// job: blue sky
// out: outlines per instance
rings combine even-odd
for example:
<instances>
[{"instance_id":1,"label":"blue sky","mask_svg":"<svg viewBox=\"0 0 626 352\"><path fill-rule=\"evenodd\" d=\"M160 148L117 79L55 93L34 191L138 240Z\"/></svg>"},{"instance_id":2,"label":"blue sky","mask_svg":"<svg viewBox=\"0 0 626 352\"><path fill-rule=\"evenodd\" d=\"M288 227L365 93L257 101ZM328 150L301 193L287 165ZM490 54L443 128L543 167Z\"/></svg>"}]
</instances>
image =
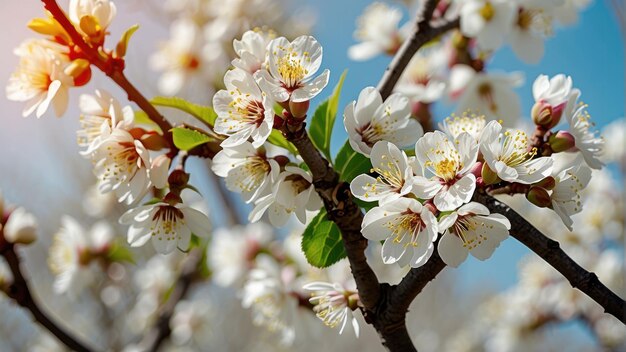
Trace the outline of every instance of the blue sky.
<instances>
[{"instance_id":1,"label":"blue sky","mask_svg":"<svg viewBox=\"0 0 626 352\"><path fill-rule=\"evenodd\" d=\"M526 76L525 84L517 90L521 98L523 115L527 116L534 102L531 90L532 81L540 74L554 75L561 72L573 77L574 85L582 90L582 100L589 105L588 109L596 123L601 126L624 115L624 48L618 24L606 2L596 1L581 14L578 24L556 30L555 36L547 40L545 56L538 65L527 65L520 61L508 47L499 50L488 65L488 71L520 71ZM348 72L340 102L340 112L349 101L356 99L362 88L376 85L391 57L384 56L365 62L351 62L347 56L347 48L355 42L352 36L356 19L369 2L318 0L309 0L308 4L318 12L318 20L314 33L325 49L323 67L331 69L330 86L334 86L341 72L347 68ZM485 284L497 289L503 289L516 283L518 261L530 251L513 239L506 240L488 262L481 262L471 258L457 270L463 287ZM336 152L347 137L341 123L336 123L331 147ZM452 107L444 105L435 109L436 119L443 119ZM316 101L324 98L332 91L328 89Z\"/></svg>"}]
</instances>

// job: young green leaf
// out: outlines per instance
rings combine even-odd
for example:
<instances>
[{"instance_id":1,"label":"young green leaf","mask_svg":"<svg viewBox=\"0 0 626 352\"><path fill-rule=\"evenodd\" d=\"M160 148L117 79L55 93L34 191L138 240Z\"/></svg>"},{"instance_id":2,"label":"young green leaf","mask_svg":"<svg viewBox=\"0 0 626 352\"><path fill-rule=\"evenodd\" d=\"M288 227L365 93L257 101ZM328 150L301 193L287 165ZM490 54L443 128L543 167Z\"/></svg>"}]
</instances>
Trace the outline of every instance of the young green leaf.
<instances>
[{"instance_id":1,"label":"young green leaf","mask_svg":"<svg viewBox=\"0 0 626 352\"><path fill-rule=\"evenodd\" d=\"M178 149L187 151L192 149L195 147L211 141L214 139L209 136L204 134L199 131L183 127L176 127L171 130L172 131L173 139L174 144Z\"/></svg>"},{"instance_id":2,"label":"young green leaf","mask_svg":"<svg viewBox=\"0 0 626 352\"><path fill-rule=\"evenodd\" d=\"M327 219L326 209L322 208L319 213L310 223L305 230L303 236L301 246L307 260L312 265L319 268L328 267L347 256L343 245L340 231L335 223Z\"/></svg>"},{"instance_id":3,"label":"young green leaf","mask_svg":"<svg viewBox=\"0 0 626 352\"><path fill-rule=\"evenodd\" d=\"M120 40L116 46L115 52L115 56L121 58L123 58L126 54L129 41L133 34L139 29L139 25L133 25L124 32Z\"/></svg>"},{"instance_id":4,"label":"young green leaf","mask_svg":"<svg viewBox=\"0 0 626 352\"><path fill-rule=\"evenodd\" d=\"M341 90L348 70L344 70L331 96L319 105L315 111L310 123L309 133L315 147L323 153L329 161L330 159L330 145L332 134L332 132L336 118Z\"/></svg>"},{"instance_id":5,"label":"young green leaf","mask_svg":"<svg viewBox=\"0 0 626 352\"><path fill-rule=\"evenodd\" d=\"M340 176L340 181L350 182L357 176L365 173L369 173L372 167L370 159L355 151L353 149L348 141L346 141L338 153L335 160L335 166Z\"/></svg>"},{"instance_id":6,"label":"young green leaf","mask_svg":"<svg viewBox=\"0 0 626 352\"><path fill-rule=\"evenodd\" d=\"M217 116L212 107L195 104L178 97L156 97L151 100L152 105L173 108L185 112L199 120L213 127Z\"/></svg>"},{"instance_id":7,"label":"young green leaf","mask_svg":"<svg viewBox=\"0 0 626 352\"><path fill-rule=\"evenodd\" d=\"M270 135L266 141L270 143L288 150L291 153L298 156L298 152L296 147L284 137L280 131L274 129L270 134Z\"/></svg>"}]
</instances>

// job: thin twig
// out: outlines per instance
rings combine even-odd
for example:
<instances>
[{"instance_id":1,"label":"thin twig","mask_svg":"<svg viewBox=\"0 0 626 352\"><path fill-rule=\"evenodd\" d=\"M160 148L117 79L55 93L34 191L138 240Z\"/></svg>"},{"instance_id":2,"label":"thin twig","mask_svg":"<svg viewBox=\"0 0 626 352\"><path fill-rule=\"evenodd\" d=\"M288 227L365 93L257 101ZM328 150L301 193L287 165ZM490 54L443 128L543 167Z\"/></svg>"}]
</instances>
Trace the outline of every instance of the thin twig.
<instances>
[{"instance_id":1,"label":"thin twig","mask_svg":"<svg viewBox=\"0 0 626 352\"><path fill-rule=\"evenodd\" d=\"M19 257L15 251L14 245L6 242L2 244L2 251L1 255L6 259L12 273L13 281L8 290L7 295L14 300L21 306L29 310L32 314L36 321L56 337L61 342L71 350L80 351L93 351L93 348L80 341L75 337L71 336L68 332L58 325L42 311L32 295L28 284L21 270Z\"/></svg>"},{"instance_id":2,"label":"thin twig","mask_svg":"<svg viewBox=\"0 0 626 352\"><path fill-rule=\"evenodd\" d=\"M534 252L564 276L574 288L578 289L602 306L606 312L614 316L626 325L626 302L603 284L599 280L595 274L584 269L563 251L558 242L547 237L519 214L506 205L487 195L477 193L473 198L486 206L493 213L499 213L507 217L511 223L511 235Z\"/></svg>"},{"instance_id":3,"label":"thin twig","mask_svg":"<svg viewBox=\"0 0 626 352\"><path fill-rule=\"evenodd\" d=\"M175 149L172 139L171 132L172 126L144 96L132 85L123 72L124 65L121 59L116 60L86 43L82 36L67 17L65 13L59 6L55 0L41 0L46 8L59 23L67 33L73 42L89 60L91 64L96 66L122 88L127 94L129 100L134 102L146 113L149 118L159 126L170 145L170 149ZM175 155L175 151L171 151Z\"/></svg>"}]
</instances>

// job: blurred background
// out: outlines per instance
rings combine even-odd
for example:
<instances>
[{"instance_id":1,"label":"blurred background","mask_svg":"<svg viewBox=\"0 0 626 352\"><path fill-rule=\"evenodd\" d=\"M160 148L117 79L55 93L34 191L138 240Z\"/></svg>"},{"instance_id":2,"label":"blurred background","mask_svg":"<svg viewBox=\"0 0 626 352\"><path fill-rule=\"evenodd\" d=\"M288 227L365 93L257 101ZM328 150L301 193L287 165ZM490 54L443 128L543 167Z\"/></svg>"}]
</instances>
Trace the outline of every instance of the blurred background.
<instances>
[{"instance_id":1,"label":"blurred background","mask_svg":"<svg viewBox=\"0 0 626 352\"><path fill-rule=\"evenodd\" d=\"M25 267L37 296L48 311L100 349L116 339L119 344L110 348L118 351L128 344L138 342L141 329L123 338L115 317L106 322L105 312L118 310L92 303L105 299L101 295L124 294L125 290L95 291L75 299L53 293L53 278L46 263L47 253L64 214L72 216L88 228L97 219L86 214L83 206L85 196L95 182L90 163L79 156L75 130L79 128L77 103L80 93L92 93L96 87L104 88L122 100L124 93L96 71L88 86L71 90L70 106L64 117L56 119L50 112L41 118L21 118L22 104L7 100L4 94L0 95L0 189L5 201L25 207L39 219L39 242L23 250ZM547 39L545 55L538 65L529 65L520 61L508 46L498 50L488 64L488 72L519 71L525 75L525 83L516 90L521 99L523 115L528 119L533 102L531 86L537 75L564 73L571 76L599 130L625 116L625 76L624 37L620 30L617 16L609 1L594 0L581 12L578 22L566 28L557 28L554 36ZM490 260L481 262L471 257L458 269L447 269L412 306L409 329L423 351L456 350L451 340L470 341L462 325L472 325L476 320L476 309L481 303L515 288L520 278L520 264L528 261L529 250L514 240L510 239L503 242ZM353 37L357 18L370 2L364 1L307 0L287 2L287 12L299 19L304 31L311 24L311 32L324 47L323 67L331 70L330 87L334 86L343 70L348 70L340 102L340 112L365 86L376 86L391 57L383 55L366 62L352 62L347 55L348 47L356 43ZM323 344L329 351L355 347L381 351L374 330L362 323L361 338L357 341L349 335L338 336L334 330L322 332L329 338L310 349L306 343L282 347L263 329L253 326L249 310L244 310L233 293L238 290L209 288L194 294L201 301L207 296L212 314L209 341L220 350L246 350L253 347L265 350L319 350ZM162 95L158 88L160 73L149 68L150 57L170 35L170 24L182 13L172 9L186 1L117 0L118 14L110 28L112 43L131 25L140 23L140 30L133 36L127 58L127 75L147 97ZM24 40L36 35L25 26L30 19L43 16L42 3L34 0L22 1L0 0L0 19L3 34L0 39L0 82L7 82L19 60L11 51ZM602 350L597 333L580 320L572 319L565 323L546 324L531 342L517 350L558 351L585 351ZM0 351L26 350L36 345L46 351L60 347L43 336L27 315L4 297L0 297ZM192 178L209 201L217 191L203 161L193 161ZM177 94L197 103L210 104L212 92L189 79ZM606 185L620 195L623 191L623 179L619 166L611 166L608 175L614 179ZM332 139L332 151L336 152L347 137L342 125L337 122ZM223 210L205 206L216 229L225 226ZM454 111L454 104L443 103L435 105L434 116L440 121ZM389 3L403 9L404 22L412 17L415 8L396 2ZM149 252L138 265L151 269ZM312 106L327 97L330 91L323 93L314 100ZM170 345L170 349L191 350L195 348ZM621 255L619 265L623 267L623 250L612 244ZM239 340L228 333L229 329L239 331ZM182 255L178 254L164 261L177 262ZM486 344L475 349L499 350ZM106 324L110 324L108 334L100 334ZM250 209L240 203L237 208L245 212ZM125 238L125 229L119 228L119 237ZM623 279L616 284L623 294ZM622 202L618 197L614 202L616 210ZM612 349L625 351L623 343ZM536 221L550 221L536 215ZM128 302L126 307L132 307L139 303ZM128 277L136 269L126 269ZM149 325L147 318L140 326Z\"/></svg>"}]
</instances>

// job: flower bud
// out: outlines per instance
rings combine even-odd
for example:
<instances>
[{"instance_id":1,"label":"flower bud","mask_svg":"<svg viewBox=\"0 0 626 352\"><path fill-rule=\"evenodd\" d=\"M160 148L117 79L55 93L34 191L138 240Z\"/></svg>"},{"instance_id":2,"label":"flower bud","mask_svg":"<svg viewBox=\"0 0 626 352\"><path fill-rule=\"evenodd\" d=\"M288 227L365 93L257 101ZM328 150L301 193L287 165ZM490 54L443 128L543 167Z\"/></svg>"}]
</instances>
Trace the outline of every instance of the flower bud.
<instances>
[{"instance_id":1,"label":"flower bud","mask_svg":"<svg viewBox=\"0 0 626 352\"><path fill-rule=\"evenodd\" d=\"M551 199L546 189L536 186L532 186L528 191L526 195L527 198L530 202L539 207L551 207Z\"/></svg>"},{"instance_id":2,"label":"flower bud","mask_svg":"<svg viewBox=\"0 0 626 352\"><path fill-rule=\"evenodd\" d=\"M289 111L291 112L292 116L299 119L303 119L306 115L308 111L310 103L310 101L298 102L294 102L290 100L289 103Z\"/></svg>"},{"instance_id":3,"label":"flower bud","mask_svg":"<svg viewBox=\"0 0 626 352\"><path fill-rule=\"evenodd\" d=\"M3 229L5 240L11 243L28 244L34 242L37 238L37 222L35 217L31 214L27 212L24 208L21 207L14 210L9 217Z\"/></svg>"},{"instance_id":4,"label":"flower bud","mask_svg":"<svg viewBox=\"0 0 626 352\"><path fill-rule=\"evenodd\" d=\"M549 176L534 184L533 186L537 186L543 188L547 190L553 190L556 185L556 181L554 177L550 176Z\"/></svg>"},{"instance_id":5,"label":"flower bud","mask_svg":"<svg viewBox=\"0 0 626 352\"><path fill-rule=\"evenodd\" d=\"M473 174L476 178L482 177L482 174L483 162L476 162L472 167L469 172L469 173Z\"/></svg>"},{"instance_id":6,"label":"flower bud","mask_svg":"<svg viewBox=\"0 0 626 352\"><path fill-rule=\"evenodd\" d=\"M566 131L559 131L556 133L551 135L548 139L549 144L552 151L556 153L561 152L567 151L571 149L575 148L575 140L574 136L570 133Z\"/></svg>"},{"instance_id":7,"label":"flower bud","mask_svg":"<svg viewBox=\"0 0 626 352\"><path fill-rule=\"evenodd\" d=\"M65 37L65 31L57 21L53 18L43 19L42 17L33 19L27 24L28 28L40 34L47 35L55 37Z\"/></svg>"},{"instance_id":8,"label":"flower bud","mask_svg":"<svg viewBox=\"0 0 626 352\"><path fill-rule=\"evenodd\" d=\"M561 104L554 106L542 100L535 103L531 111L531 116L533 121L536 125L540 126L546 130L549 130L554 127L560 122L565 104Z\"/></svg>"},{"instance_id":9,"label":"flower bud","mask_svg":"<svg viewBox=\"0 0 626 352\"><path fill-rule=\"evenodd\" d=\"M65 68L64 73L72 77L73 77L75 86L82 86L88 83L91 77L91 73L90 62L87 60L79 58L79 59L74 60Z\"/></svg>"},{"instance_id":10,"label":"flower bud","mask_svg":"<svg viewBox=\"0 0 626 352\"><path fill-rule=\"evenodd\" d=\"M484 184L487 185L495 184L499 182L500 182L500 178L498 176L494 171L490 169L487 163L484 163L482 167L482 171L481 173Z\"/></svg>"},{"instance_id":11,"label":"flower bud","mask_svg":"<svg viewBox=\"0 0 626 352\"><path fill-rule=\"evenodd\" d=\"M287 165L290 161L289 157L282 155L278 155L273 158L279 165L279 166L283 167Z\"/></svg>"},{"instance_id":12,"label":"flower bud","mask_svg":"<svg viewBox=\"0 0 626 352\"><path fill-rule=\"evenodd\" d=\"M170 174L168 178L168 182L170 186L170 188L177 188L181 189L188 185L189 179L189 174L182 170L178 169L176 170L175 170Z\"/></svg>"},{"instance_id":13,"label":"flower bud","mask_svg":"<svg viewBox=\"0 0 626 352\"><path fill-rule=\"evenodd\" d=\"M102 31L97 19L90 15L84 15L80 19L79 27L89 38L96 39L96 43L98 38L102 36Z\"/></svg>"},{"instance_id":14,"label":"flower bud","mask_svg":"<svg viewBox=\"0 0 626 352\"><path fill-rule=\"evenodd\" d=\"M149 132L140 137L141 144L142 143L146 149L154 151L158 151L167 147L168 147L168 143L166 139L161 135L155 132Z\"/></svg>"}]
</instances>

